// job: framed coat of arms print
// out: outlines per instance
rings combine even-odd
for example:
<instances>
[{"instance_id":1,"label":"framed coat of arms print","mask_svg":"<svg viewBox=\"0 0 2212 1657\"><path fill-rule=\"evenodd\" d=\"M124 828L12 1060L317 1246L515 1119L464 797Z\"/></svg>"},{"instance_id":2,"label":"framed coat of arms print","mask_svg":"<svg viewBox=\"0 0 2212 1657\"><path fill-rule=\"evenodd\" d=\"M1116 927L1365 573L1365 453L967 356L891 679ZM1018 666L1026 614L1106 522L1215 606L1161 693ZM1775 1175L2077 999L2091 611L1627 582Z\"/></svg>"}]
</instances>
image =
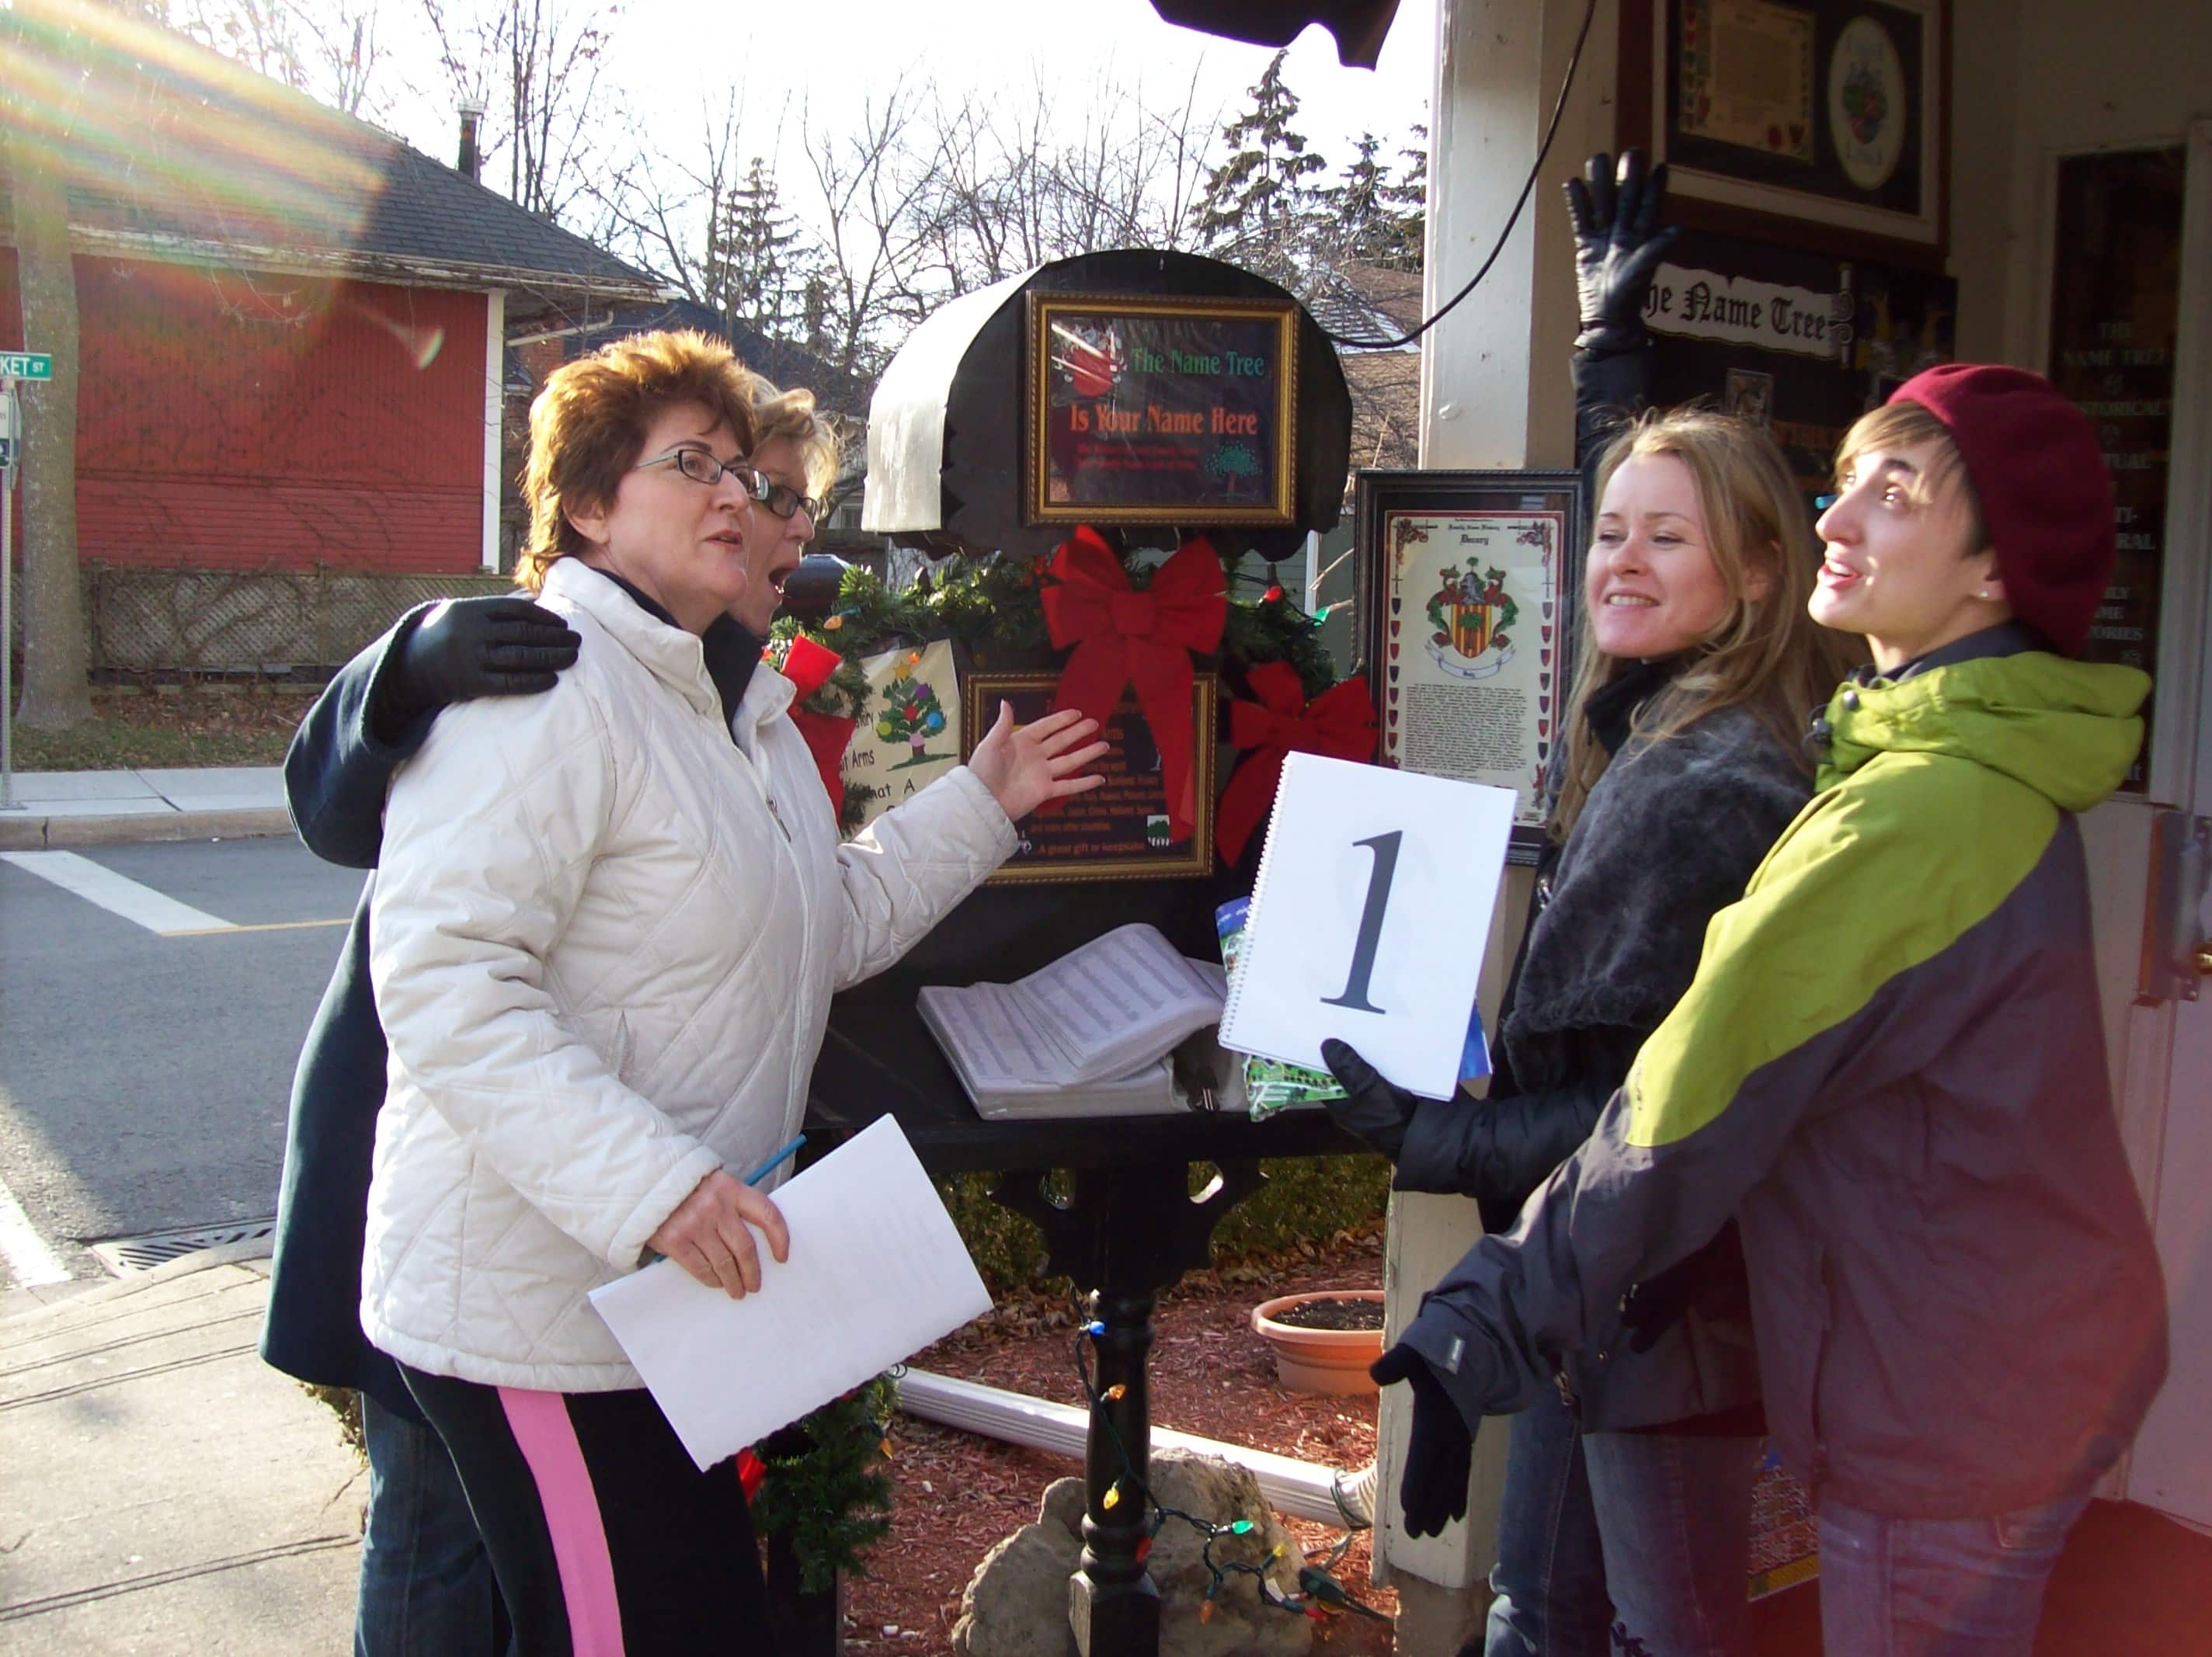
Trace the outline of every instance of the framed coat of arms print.
<instances>
[{"instance_id":1,"label":"framed coat of arms print","mask_svg":"<svg viewBox=\"0 0 2212 1657\"><path fill-rule=\"evenodd\" d=\"M1583 483L1576 471L1361 471L1357 481L1356 531L1364 655L1382 727L1379 758L1383 764L1510 788L1517 793L1511 860L1533 863L1541 846L1563 750L1561 719L1574 668L1575 612L1583 561Z\"/></svg>"}]
</instances>

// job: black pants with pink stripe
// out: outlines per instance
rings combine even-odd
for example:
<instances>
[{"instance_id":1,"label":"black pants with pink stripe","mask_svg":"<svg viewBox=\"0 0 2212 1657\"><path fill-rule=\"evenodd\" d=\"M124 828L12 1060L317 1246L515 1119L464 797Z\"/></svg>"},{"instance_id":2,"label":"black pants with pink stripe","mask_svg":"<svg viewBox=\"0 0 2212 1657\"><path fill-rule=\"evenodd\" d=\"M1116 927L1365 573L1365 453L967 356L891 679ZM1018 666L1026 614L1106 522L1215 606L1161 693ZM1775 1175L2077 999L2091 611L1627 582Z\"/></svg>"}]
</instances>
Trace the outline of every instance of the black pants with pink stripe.
<instances>
[{"instance_id":1,"label":"black pants with pink stripe","mask_svg":"<svg viewBox=\"0 0 2212 1657\"><path fill-rule=\"evenodd\" d=\"M676 1653L766 1657L774 1652L761 1562L740 1478L732 1459L701 1472L645 1390L568 1394L489 1387L402 1368L410 1390L449 1448L512 1617L520 1657L675 1657Z\"/></svg>"}]
</instances>

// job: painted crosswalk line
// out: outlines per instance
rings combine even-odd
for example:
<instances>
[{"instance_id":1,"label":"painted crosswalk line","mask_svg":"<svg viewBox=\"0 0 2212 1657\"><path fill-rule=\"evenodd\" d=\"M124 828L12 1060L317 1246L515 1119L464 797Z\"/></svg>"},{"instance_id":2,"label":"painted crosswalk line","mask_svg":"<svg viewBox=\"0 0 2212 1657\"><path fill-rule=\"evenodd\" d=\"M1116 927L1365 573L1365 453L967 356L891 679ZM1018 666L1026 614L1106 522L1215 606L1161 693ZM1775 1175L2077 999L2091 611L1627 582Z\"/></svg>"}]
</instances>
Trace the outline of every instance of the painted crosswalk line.
<instances>
[{"instance_id":1,"label":"painted crosswalk line","mask_svg":"<svg viewBox=\"0 0 2212 1657\"><path fill-rule=\"evenodd\" d=\"M64 851L0 853L0 861L5 861L158 935L237 931L233 924L177 901L76 853Z\"/></svg>"},{"instance_id":2,"label":"painted crosswalk line","mask_svg":"<svg viewBox=\"0 0 2212 1657\"><path fill-rule=\"evenodd\" d=\"M51 1247L37 1231L4 1181L0 1181L0 1261L3 1261L13 1288L44 1287L69 1281L69 1273Z\"/></svg>"}]
</instances>

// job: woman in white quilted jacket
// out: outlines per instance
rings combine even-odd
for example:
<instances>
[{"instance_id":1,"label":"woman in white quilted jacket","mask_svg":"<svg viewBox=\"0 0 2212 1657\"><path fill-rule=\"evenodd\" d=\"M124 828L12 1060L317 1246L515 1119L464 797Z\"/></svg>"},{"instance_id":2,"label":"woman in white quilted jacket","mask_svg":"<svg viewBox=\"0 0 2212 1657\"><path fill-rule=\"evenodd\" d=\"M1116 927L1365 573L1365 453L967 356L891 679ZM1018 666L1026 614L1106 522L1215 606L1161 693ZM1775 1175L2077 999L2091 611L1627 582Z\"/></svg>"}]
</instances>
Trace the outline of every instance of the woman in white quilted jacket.
<instances>
[{"instance_id":1,"label":"woman in white quilted jacket","mask_svg":"<svg viewBox=\"0 0 2212 1657\"><path fill-rule=\"evenodd\" d=\"M1013 821L1046 800L1096 786L1094 724L1062 715L1015 731L1005 712L969 761L846 846L808 747L788 718L790 682L756 665L758 645L813 525L803 483L823 448L787 398L756 470L755 379L724 348L693 333L634 336L556 371L532 406L526 489L533 516L522 579L581 636L579 662L544 696L472 701L447 709L392 783L370 915L372 980L392 1052L369 1201L362 1318L451 1449L527 1654L769 1650L758 1556L735 1468L696 1470L586 1297L656 1250L735 1297L760 1286L759 1238L781 1261L790 1242L773 1201L723 1170L750 1168L795 1134L833 990L889 965L1014 849Z\"/></svg>"}]
</instances>

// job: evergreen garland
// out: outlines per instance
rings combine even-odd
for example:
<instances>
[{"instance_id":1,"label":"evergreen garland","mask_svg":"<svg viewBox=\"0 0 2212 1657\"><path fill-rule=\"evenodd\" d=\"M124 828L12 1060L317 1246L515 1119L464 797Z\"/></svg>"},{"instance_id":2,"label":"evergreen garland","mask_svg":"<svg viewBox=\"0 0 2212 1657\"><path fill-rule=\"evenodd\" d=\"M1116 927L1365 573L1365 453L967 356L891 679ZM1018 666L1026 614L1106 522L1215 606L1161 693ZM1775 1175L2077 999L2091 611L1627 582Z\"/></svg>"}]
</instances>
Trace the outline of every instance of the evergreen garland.
<instances>
[{"instance_id":1,"label":"evergreen garland","mask_svg":"<svg viewBox=\"0 0 2212 1657\"><path fill-rule=\"evenodd\" d=\"M994 554L931 574L906 592L895 594L872 573L856 567L845 572L830 613L811 624L786 616L774 623L770 643L778 660L792 638L801 634L842 655L846 664L802 705L813 712L869 722L869 695L858 662L888 649L950 639L966 659L963 667L994 671L1047 671L1060 665L1044 622L1040 596L1049 560ZM1335 671L1319 640L1319 623L1273 585L1257 603L1231 597L1218 652L1196 665L1224 673L1227 695L1242 691L1248 669L1264 662L1287 661L1298 671L1307 697L1318 695L1335 683ZM1123 555L1133 588L1148 586L1152 566Z\"/></svg>"},{"instance_id":2,"label":"evergreen garland","mask_svg":"<svg viewBox=\"0 0 2212 1657\"><path fill-rule=\"evenodd\" d=\"M751 1508L759 1530L787 1534L800 1569L802 1593L818 1593L831 1589L840 1571L865 1577L866 1553L890 1532L893 1488L887 1470L890 1421L896 1406L896 1382L887 1373L819 1409L757 1447L767 1473Z\"/></svg>"}]
</instances>

